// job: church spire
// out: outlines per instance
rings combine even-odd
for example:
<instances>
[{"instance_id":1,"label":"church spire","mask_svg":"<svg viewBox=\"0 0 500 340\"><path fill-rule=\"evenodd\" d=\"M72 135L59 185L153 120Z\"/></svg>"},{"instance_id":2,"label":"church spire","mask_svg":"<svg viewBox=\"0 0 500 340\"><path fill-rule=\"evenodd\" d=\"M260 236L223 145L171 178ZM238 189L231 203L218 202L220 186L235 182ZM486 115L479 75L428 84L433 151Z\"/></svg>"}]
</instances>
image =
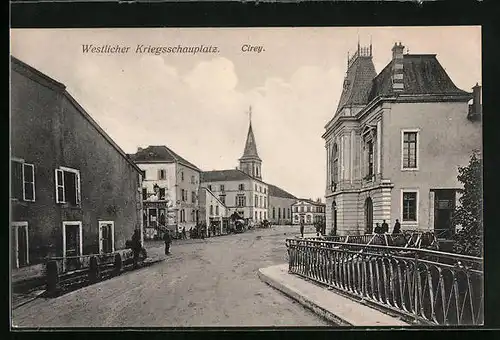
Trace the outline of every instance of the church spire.
<instances>
[{"instance_id":1,"label":"church spire","mask_svg":"<svg viewBox=\"0 0 500 340\"><path fill-rule=\"evenodd\" d=\"M242 158L242 159L246 159L255 158L260 159L258 155L257 148L255 140L255 138L252 127L252 108L250 105L248 113L249 117L249 127L247 135L247 138L244 151Z\"/></svg>"},{"instance_id":2,"label":"church spire","mask_svg":"<svg viewBox=\"0 0 500 340\"><path fill-rule=\"evenodd\" d=\"M262 178L261 169L261 165L262 161L258 155L257 148L252 126L252 110L251 105L248 112L249 118L249 126L244 150L243 155L239 160L240 164L240 170L241 170L251 176L259 179Z\"/></svg>"}]
</instances>

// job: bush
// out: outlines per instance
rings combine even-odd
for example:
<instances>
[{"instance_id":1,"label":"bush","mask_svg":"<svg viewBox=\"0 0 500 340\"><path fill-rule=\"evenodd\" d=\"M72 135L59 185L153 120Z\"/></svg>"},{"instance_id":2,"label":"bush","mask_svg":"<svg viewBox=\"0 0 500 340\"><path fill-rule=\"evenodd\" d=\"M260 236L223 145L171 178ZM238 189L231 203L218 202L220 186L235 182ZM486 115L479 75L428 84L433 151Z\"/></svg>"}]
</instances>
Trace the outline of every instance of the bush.
<instances>
[{"instance_id":1,"label":"bush","mask_svg":"<svg viewBox=\"0 0 500 340\"><path fill-rule=\"evenodd\" d=\"M465 186L461 191L462 195L459 200L459 204L454 211L452 223L456 227L461 227L461 230L454 235L454 241L453 251L462 254L481 257L483 256L483 217L482 210L483 206L482 187L482 165L481 160L476 153L473 153L467 167L459 167L457 179Z\"/></svg>"}]
</instances>

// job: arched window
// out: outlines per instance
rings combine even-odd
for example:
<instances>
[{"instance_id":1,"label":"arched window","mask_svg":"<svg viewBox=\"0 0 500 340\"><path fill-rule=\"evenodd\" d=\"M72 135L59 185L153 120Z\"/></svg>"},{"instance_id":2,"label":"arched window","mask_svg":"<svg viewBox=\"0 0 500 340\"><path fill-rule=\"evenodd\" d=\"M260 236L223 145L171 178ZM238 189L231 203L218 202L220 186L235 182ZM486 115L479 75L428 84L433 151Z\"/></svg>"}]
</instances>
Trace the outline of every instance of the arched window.
<instances>
[{"instance_id":1,"label":"arched window","mask_svg":"<svg viewBox=\"0 0 500 340\"><path fill-rule=\"evenodd\" d=\"M338 147L336 143L335 143L332 150L332 183L338 183Z\"/></svg>"},{"instance_id":2,"label":"arched window","mask_svg":"<svg viewBox=\"0 0 500 340\"><path fill-rule=\"evenodd\" d=\"M273 207L273 208L272 212L273 210L272 215L273 217L271 218L275 219L276 217L274 216L276 216L275 212L276 214L275 207Z\"/></svg>"}]
</instances>

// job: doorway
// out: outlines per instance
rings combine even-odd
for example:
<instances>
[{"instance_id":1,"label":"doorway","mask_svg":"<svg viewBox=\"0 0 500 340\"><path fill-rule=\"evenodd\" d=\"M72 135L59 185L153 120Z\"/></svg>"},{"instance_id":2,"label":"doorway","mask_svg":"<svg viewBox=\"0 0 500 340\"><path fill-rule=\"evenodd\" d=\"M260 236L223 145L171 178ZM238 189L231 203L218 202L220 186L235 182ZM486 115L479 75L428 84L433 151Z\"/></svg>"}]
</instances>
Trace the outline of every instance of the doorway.
<instances>
[{"instance_id":1,"label":"doorway","mask_svg":"<svg viewBox=\"0 0 500 340\"><path fill-rule=\"evenodd\" d=\"M104 253L110 253L114 252L114 221L99 221L99 253L103 254Z\"/></svg>"},{"instance_id":2,"label":"doorway","mask_svg":"<svg viewBox=\"0 0 500 340\"><path fill-rule=\"evenodd\" d=\"M365 201L365 220L366 224L365 229L365 234L371 234L373 231L373 203L371 197L368 197Z\"/></svg>"},{"instance_id":3,"label":"doorway","mask_svg":"<svg viewBox=\"0 0 500 340\"><path fill-rule=\"evenodd\" d=\"M452 189L441 189L439 190L434 190L434 229L435 233L438 238L446 239L450 239L454 233L452 221L453 212L455 208L456 190Z\"/></svg>"},{"instance_id":4,"label":"doorway","mask_svg":"<svg viewBox=\"0 0 500 340\"><path fill-rule=\"evenodd\" d=\"M68 221L63 223L63 257L67 257L78 256L82 254L82 245L83 247L82 238L82 223L79 221Z\"/></svg>"},{"instance_id":5,"label":"doorway","mask_svg":"<svg viewBox=\"0 0 500 340\"><path fill-rule=\"evenodd\" d=\"M20 268L29 265L29 247L28 226L28 222L12 222L12 243L11 247L12 255L12 268Z\"/></svg>"}]
</instances>

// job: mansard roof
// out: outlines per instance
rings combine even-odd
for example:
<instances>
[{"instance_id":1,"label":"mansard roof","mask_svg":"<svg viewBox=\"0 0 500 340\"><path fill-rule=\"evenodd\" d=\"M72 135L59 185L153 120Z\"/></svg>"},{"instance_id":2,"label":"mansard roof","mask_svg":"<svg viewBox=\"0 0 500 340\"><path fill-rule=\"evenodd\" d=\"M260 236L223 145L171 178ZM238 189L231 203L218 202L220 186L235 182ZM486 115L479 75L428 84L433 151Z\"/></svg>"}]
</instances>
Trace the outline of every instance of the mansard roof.
<instances>
[{"instance_id":1,"label":"mansard roof","mask_svg":"<svg viewBox=\"0 0 500 340\"><path fill-rule=\"evenodd\" d=\"M403 57L403 79L404 87L403 91L398 91L398 94L412 94L457 95L468 95L469 93L456 87L451 79L436 57L436 54L405 54ZM373 81L368 99L370 101L379 96L393 95L391 75L392 73L393 60L373 79Z\"/></svg>"},{"instance_id":2,"label":"mansard roof","mask_svg":"<svg viewBox=\"0 0 500 340\"><path fill-rule=\"evenodd\" d=\"M347 106L356 105L366 105L369 101L369 96L372 85L372 80L377 76L371 56L357 56L348 69L344 81L343 89L336 112L338 112Z\"/></svg>"},{"instance_id":3,"label":"mansard roof","mask_svg":"<svg viewBox=\"0 0 500 340\"><path fill-rule=\"evenodd\" d=\"M326 204L322 202L318 202L311 199L309 199L299 198L296 202L291 205L297 205L305 203L318 206L326 206Z\"/></svg>"},{"instance_id":4,"label":"mansard roof","mask_svg":"<svg viewBox=\"0 0 500 340\"><path fill-rule=\"evenodd\" d=\"M132 160L137 163L172 163L177 162L183 165L194 169L198 171L202 171L199 168L176 153L171 149L163 145L158 146L149 146L143 149L139 149L137 153L129 155Z\"/></svg>"},{"instance_id":5,"label":"mansard roof","mask_svg":"<svg viewBox=\"0 0 500 340\"><path fill-rule=\"evenodd\" d=\"M253 131L251 121L250 123L247 138L243 155L240 159L240 160L251 159L256 159L261 160L258 154L257 149L255 138Z\"/></svg>"}]
</instances>

